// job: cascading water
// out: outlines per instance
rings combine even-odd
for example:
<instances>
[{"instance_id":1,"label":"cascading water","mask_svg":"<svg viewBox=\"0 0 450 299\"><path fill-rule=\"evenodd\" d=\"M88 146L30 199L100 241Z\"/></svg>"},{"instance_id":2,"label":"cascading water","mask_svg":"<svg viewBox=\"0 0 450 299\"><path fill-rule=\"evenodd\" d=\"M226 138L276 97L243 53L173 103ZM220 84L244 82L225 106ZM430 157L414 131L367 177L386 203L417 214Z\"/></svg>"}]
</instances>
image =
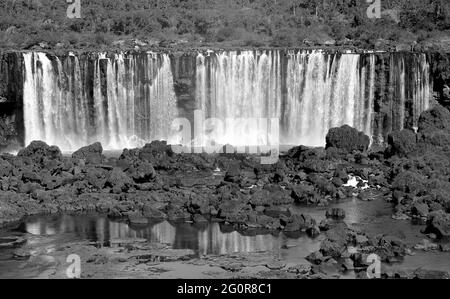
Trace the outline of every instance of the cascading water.
<instances>
[{"instance_id":1,"label":"cascading water","mask_svg":"<svg viewBox=\"0 0 450 299\"><path fill-rule=\"evenodd\" d=\"M24 95L25 144L37 139L57 145L63 150L72 151L91 142L100 141L106 149L117 149L141 146L147 141L168 139L172 120L176 117L176 101L170 59L167 55L151 53L136 55L115 54L111 59L105 54L99 54L94 63L93 74L89 73L89 66L82 67L77 57L70 54L63 63L57 56L49 56L44 53L24 53L25 72ZM85 83L88 78L92 78L92 95L90 96Z\"/></svg>"},{"instance_id":2,"label":"cascading water","mask_svg":"<svg viewBox=\"0 0 450 299\"><path fill-rule=\"evenodd\" d=\"M225 123L225 118L278 118L280 122L280 144L292 145L323 146L328 129L346 124L356 128L371 137L374 133L373 127L375 114L376 90L387 93L394 112L399 110L400 116L391 116L398 125L393 125L391 130L403 129L405 122L405 114L408 110L407 103L413 106L413 118L416 125L420 113L427 109L430 97L429 66L425 55L415 55L406 57L399 55L390 56L389 80L384 81L385 86L378 82L376 53L359 54L351 53L327 53L317 50L312 51L288 51L283 58L279 51L252 51L215 53L205 56L200 54L197 58L197 86L200 90L197 94L197 107L203 109L207 117L221 118ZM212 135L220 144L246 145L265 144L263 127L236 124ZM378 96L379 101L383 103L383 98Z\"/></svg>"},{"instance_id":3,"label":"cascading water","mask_svg":"<svg viewBox=\"0 0 450 299\"><path fill-rule=\"evenodd\" d=\"M203 136L195 136L194 144L201 146L212 141L219 144L248 145L265 145L275 137L268 129L267 119L279 119L280 144L293 145L323 146L329 128L348 124L364 132L378 141L383 140L390 131L416 126L420 113L428 108L432 89L429 65L425 54L379 53L329 53L322 51L287 51L269 50L264 51L236 51L199 53L192 57L191 67L190 84L178 79L178 73L174 73L173 57L166 54L147 53L70 55L62 57L35 52L24 53L24 110L25 144L37 139L57 145L63 150L70 151L97 141L101 142L106 149L120 149L140 146L153 140L177 140L177 133L172 131L171 123L183 108L183 115L193 119L194 109L200 110L203 119L214 118L221 120L225 126L217 130L202 124L193 124L196 131L201 130ZM187 97L176 94L175 89L186 85L194 87Z\"/></svg>"}]
</instances>

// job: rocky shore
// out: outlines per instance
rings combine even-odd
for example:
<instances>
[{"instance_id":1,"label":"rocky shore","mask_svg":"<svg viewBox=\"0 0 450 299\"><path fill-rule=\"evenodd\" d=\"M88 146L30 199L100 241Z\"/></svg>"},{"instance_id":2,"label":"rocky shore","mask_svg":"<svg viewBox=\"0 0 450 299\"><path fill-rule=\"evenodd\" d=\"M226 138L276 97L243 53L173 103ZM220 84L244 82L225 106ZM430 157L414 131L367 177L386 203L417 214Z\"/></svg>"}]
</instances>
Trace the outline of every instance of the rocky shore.
<instances>
[{"instance_id":1,"label":"rocky shore","mask_svg":"<svg viewBox=\"0 0 450 299\"><path fill-rule=\"evenodd\" d=\"M101 144L97 143L81 149L69 156L64 156L58 148L36 140L16 155L4 154L0 155L0 226L12 226L26 216L42 214L95 212L136 225L144 225L156 221L220 222L241 231L259 229L269 231L304 232L313 237L320 235L324 237L319 250L306 258L315 266L328 266L336 263L347 269L368 268L367 257L375 252L386 263L394 262L411 253L411 249L404 240L387 235L373 235L351 228L342 221L346 216L344 210L331 208L326 212L327 220L318 223L309 215L295 213L294 205L324 206L353 197L365 202L381 196L393 206L393 218L399 221L418 221L423 223L423 237L430 241L415 247L421 249L437 242L435 250L449 252L450 222L450 110L441 106L437 106L421 115L418 131L406 130L390 133L387 148L369 148L370 138L348 126L329 130L326 148L295 147L280 157L279 163L272 165L261 165L258 157L238 154L177 154L164 142L153 142L139 149L124 150L119 158L105 157ZM439 277L446 273L433 273ZM298 273L307 271L301 268Z\"/></svg>"}]
</instances>

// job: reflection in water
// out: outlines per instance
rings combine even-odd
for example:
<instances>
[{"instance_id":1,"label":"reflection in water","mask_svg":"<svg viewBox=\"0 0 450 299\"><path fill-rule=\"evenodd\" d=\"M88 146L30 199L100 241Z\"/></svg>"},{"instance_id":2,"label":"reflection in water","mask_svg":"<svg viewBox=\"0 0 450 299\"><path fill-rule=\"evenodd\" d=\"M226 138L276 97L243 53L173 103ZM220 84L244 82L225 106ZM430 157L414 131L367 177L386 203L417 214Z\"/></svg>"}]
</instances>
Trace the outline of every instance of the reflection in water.
<instances>
[{"instance_id":1,"label":"reflection in water","mask_svg":"<svg viewBox=\"0 0 450 299\"><path fill-rule=\"evenodd\" d=\"M282 234L276 235L257 235L247 236L235 231L229 232L224 232L219 223L213 223L200 227L186 223L178 224L173 224L166 221L144 227L131 227L124 223L112 221L105 217L95 215L89 216L71 216L39 217L30 219L22 225L24 231L36 235L51 235L61 237L70 234L74 239L95 241L106 245L112 239L137 238L146 239L153 243L171 244L175 249L192 249L202 255L212 254L247 253L251 252L270 251L278 252L282 246L287 244L288 238ZM306 237L297 240L298 243L309 243Z\"/></svg>"}]
</instances>

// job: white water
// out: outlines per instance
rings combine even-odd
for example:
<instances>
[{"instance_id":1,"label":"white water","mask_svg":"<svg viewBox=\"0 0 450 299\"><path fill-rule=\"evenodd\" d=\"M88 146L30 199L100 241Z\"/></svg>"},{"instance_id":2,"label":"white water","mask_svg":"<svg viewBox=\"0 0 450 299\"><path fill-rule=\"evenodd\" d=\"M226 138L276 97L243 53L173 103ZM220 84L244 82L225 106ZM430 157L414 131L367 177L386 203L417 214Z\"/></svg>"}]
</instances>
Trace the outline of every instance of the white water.
<instances>
[{"instance_id":1,"label":"white water","mask_svg":"<svg viewBox=\"0 0 450 299\"><path fill-rule=\"evenodd\" d=\"M138 61L138 56L128 57L124 54L116 54L112 59L103 54L99 54L94 64L92 104L90 102L84 85L87 74L81 67L77 57L71 55L67 57L63 64L58 57L52 56L53 63L45 53L24 53L25 70L24 95L25 142L28 145L32 140L40 140L57 145L64 151L72 151L93 142L100 141L106 149L120 149L141 146L149 141L167 139L170 131L170 125L177 113L170 59L168 55L149 53ZM140 65L142 61L146 65Z\"/></svg>"},{"instance_id":2,"label":"white water","mask_svg":"<svg viewBox=\"0 0 450 299\"><path fill-rule=\"evenodd\" d=\"M219 144L246 145L265 145L275 140L281 144L293 145L324 146L326 133L330 128L347 124L371 136L383 135L385 128L396 130L404 128L406 121L412 119L412 125L416 125L421 112L428 108L432 90L429 78L429 65L425 55L408 56L393 54L387 57L387 70L381 69L377 54L331 54L320 51L275 51L232 51L217 53L198 54L196 58L196 76L192 78L195 90L196 109L201 109L202 119L213 118L222 120L225 126L216 131L206 125L204 136L197 136L199 146L212 141ZM25 73L24 88L25 143L40 140L57 145L64 151L72 151L93 142L100 141L106 149L113 150L140 146L153 140L176 140L171 124L178 114L171 60L168 55L151 53L110 55L98 54L93 58L81 60L74 55L61 58L37 52L24 54ZM392 120L387 123L373 112L378 94L383 94L389 111L384 111ZM279 138L271 133L266 119L275 118L279 120L280 134ZM192 124L196 129L199 124Z\"/></svg>"}]
</instances>

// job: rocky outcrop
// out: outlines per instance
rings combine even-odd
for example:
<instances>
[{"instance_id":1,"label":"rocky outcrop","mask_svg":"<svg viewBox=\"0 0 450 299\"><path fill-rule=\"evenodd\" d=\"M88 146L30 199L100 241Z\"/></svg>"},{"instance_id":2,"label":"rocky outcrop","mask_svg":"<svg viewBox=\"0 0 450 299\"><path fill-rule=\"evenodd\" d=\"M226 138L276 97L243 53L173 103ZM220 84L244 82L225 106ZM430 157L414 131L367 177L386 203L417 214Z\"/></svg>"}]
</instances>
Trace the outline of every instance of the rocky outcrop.
<instances>
[{"instance_id":1,"label":"rocky outcrop","mask_svg":"<svg viewBox=\"0 0 450 299\"><path fill-rule=\"evenodd\" d=\"M334 148L344 150L348 152L357 151L365 152L369 148L370 142L370 138L363 133L347 125L345 125L339 128L334 128L329 131L326 137L326 148Z\"/></svg>"}]
</instances>

